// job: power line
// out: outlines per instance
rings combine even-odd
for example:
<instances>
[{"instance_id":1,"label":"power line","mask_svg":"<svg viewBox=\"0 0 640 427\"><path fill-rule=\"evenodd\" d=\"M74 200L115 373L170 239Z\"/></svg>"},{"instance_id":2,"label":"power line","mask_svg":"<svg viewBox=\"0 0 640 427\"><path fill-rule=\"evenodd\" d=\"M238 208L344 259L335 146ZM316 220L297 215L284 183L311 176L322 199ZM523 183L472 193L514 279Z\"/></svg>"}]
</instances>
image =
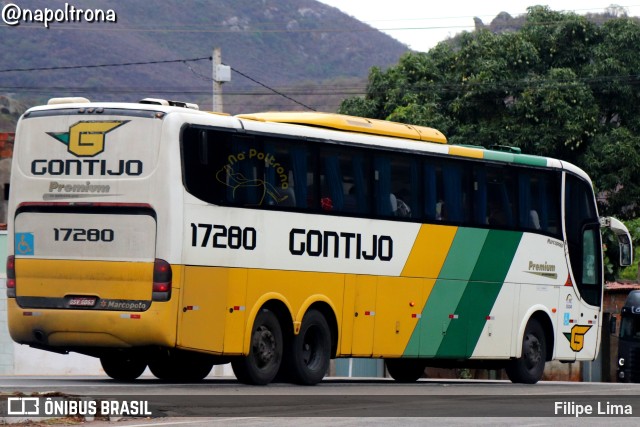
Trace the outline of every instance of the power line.
<instances>
[{"instance_id":1,"label":"power line","mask_svg":"<svg viewBox=\"0 0 640 427\"><path fill-rule=\"evenodd\" d=\"M158 64L175 63L196 61L207 60L211 60L211 57L201 57L199 58L193 58L169 60L134 62L118 63L104 64L82 65L60 66L47 67L29 68L20 68L0 70L0 73L11 72L23 72L42 71L63 70L87 68L119 67L120 66L147 65Z\"/></svg>"},{"instance_id":2,"label":"power line","mask_svg":"<svg viewBox=\"0 0 640 427\"><path fill-rule=\"evenodd\" d=\"M230 66L231 70L253 82L280 96L281 96L299 105L312 111L316 111L315 109L279 91L255 79L233 67ZM192 72L196 73L195 72L192 68Z\"/></svg>"},{"instance_id":3,"label":"power line","mask_svg":"<svg viewBox=\"0 0 640 427\"><path fill-rule=\"evenodd\" d=\"M105 64L79 65L64 66L42 67L23 68L5 69L0 71L0 73L13 72L23 72L46 71L63 70L91 68L117 67L139 65L151 65L173 63L184 63L205 60L211 61L212 57L205 57L191 58L168 60L149 61L135 62L117 63ZM316 110L275 89L240 71L232 67L231 68L233 71L274 93L310 110L314 111ZM190 66L189 68L196 76L197 74Z\"/></svg>"},{"instance_id":4,"label":"power line","mask_svg":"<svg viewBox=\"0 0 640 427\"><path fill-rule=\"evenodd\" d=\"M636 84L640 81L640 74L613 74L611 75L578 77L569 79L545 77L513 79L508 80L455 82L439 81L426 83L422 82L401 85L395 88L409 93L416 92L439 90L445 91L478 88L490 88L494 87L509 90L534 86L542 86L548 84L561 84L565 85L586 84L596 85L614 82ZM324 84L316 84L311 88L305 87L305 82L298 85L281 86L277 88L272 87L258 80L231 66L233 71L266 89L268 92L252 90L247 87L240 87L225 93L229 95L240 95L257 96L274 94L299 103L288 95L321 95L348 94L358 95L367 93L367 83L359 84L350 83L338 84L332 82ZM208 93L200 87L182 87L168 88L164 85L161 89L152 87L75 87L30 86L26 85L8 86L2 85L0 89L5 91L22 90L39 90L54 91L59 90L88 91L102 91L108 93L134 93L147 91L166 93ZM209 77L198 74L203 80L212 81ZM298 105L306 107L303 103ZM81 68L86 66L76 66Z\"/></svg>"},{"instance_id":5,"label":"power line","mask_svg":"<svg viewBox=\"0 0 640 427\"><path fill-rule=\"evenodd\" d=\"M47 71L66 70L88 68L113 67L140 65L146 65L172 63L184 63L203 60L213 60L210 56L209 57L191 58L168 60L164 60L137 62L98 64L62 66L40 67L25 68L0 69L0 73L13 72L24 72ZM245 73L238 70L232 67L233 71L237 72L244 77L266 88L271 91L279 94L278 91L259 81L255 78L249 76ZM203 75L188 65L187 66L194 75L200 79L209 82L214 80L211 77ZM20 89L25 88L25 86L16 86L15 89ZM352 85L348 85L347 87L352 87ZM363 87L361 85L357 87ZM280 90L285 90L281 88ZM314 85L318 86L322 85Z\"/></svg>"},{"instance_id":6,"label":"power line","mask_svg":"<svg viewBox=\"0 0 640 427\"><path fill-rule=\"evenodd\" d=\"M302 103L279 91L257 80L238 70L233 67L229 66L231 70L253 82L257 84L278 95L290 100L299 105L313 111L317 111L316 110ZM202 80L209 81L215 81L211 77L205 76L201 74L195 70L190 66L188 66L189 70L197 77ZM231 93L227 93L228 95Z\"/></svg>"}]
</instances>

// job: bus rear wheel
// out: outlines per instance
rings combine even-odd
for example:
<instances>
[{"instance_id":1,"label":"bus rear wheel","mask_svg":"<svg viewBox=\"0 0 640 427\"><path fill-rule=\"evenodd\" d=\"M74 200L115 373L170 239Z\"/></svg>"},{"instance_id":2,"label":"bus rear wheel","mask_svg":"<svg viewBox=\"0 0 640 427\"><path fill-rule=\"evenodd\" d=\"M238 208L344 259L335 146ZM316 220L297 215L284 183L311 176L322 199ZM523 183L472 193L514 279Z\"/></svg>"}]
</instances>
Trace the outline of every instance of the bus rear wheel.
<instances>
[{"instance_id":1,"label":"bus rear wheel","mask_svg":"<svg viewBox=\"0 0 640 427\"><path fill-rule=\"evenodd\" d=\"M424 375L425 363L418 359L410 359L400 358L398 359L385 359L385 363L390 376L396 381L404 383L415 382Z\"/></svg>"},{"instance_id":2,"label":"bus rear wheel","mask_svg":"<svg viewBox=\"0 0 640 427\"><path fill-rule=\"evenodd\" d=\"M277 318L274 313L267 309L262 309L255 319L251 334L251 341L249 354L245 357L236 358L231 362L234 373L239 381L246 384L259 385L264 385L269 383L274 379L278 372L282 361L283 345L283 340L281 327Z\"/></svg>"},{"instance_id":3,"label":"bus rear wheel","mask_svg":"<svg viewBox=\"0 0 640 427\"><path fill-rule=\"evenodd\" d=\"M318 310L310 310L304 316L299 333L292 338L288 356L291 362L289 369L293 382L304 385L314 385L320 382L326 374L329 368L331 353L331 335L328 324L324 316Z\"/></svg>"},{"instance_id":4,"label":"bus rear wheel","mask_svg":"<svg viewBox=\"0 0 640 427\"><path fill-rule=\"evenodd\" d=\"M539 322L535 319L531 319L527 324L524 334L522 346L522 353L521 357L510 361L506 368L506 374L513 383L536 384L542 377L546 361L546 341L544 331Z\"/></svg>"},{"instance_id":5,"label":"bus rear wheel","mask_svg":"<svg viewBox=\"0 0 640 427\"><path fill-rule=\"evenodd\" d=\"M214 360L212 356L199 353L174 350L160 355L149 362L149 370L159 379L169 381L182 381L193 382L202 380L209 374L214 364Z\"/></svg>"},{"instance_id":6,"label":"bus rear wheel","mask_svg":"<svg viewBox=\"0 0 640 427\"><path fill-rule=\"evenodd\" d=\"M103 369L108 376L116 380L123 381L132 381L138 378L143 373L147 366L146 361L134 355L126 354L119 354L100 357L100 361Z\"/></svg>"}]
</instances>

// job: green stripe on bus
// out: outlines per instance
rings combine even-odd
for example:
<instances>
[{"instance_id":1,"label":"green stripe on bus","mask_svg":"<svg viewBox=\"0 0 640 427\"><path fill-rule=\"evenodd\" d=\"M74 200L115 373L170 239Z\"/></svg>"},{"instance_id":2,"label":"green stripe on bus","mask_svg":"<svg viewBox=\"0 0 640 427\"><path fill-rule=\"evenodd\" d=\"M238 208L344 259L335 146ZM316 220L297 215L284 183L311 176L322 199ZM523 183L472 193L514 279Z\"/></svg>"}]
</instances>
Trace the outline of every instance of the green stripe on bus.
<instances>
[{"instance_id":1,"label":"green stripe on bus","mask_svg":"<svg viewBox=\"0 0 640 427\"><path fill-rule=\"evenodd\" d=\"M484 155L484 159L489 160L505 162L511 163L514 162L514 153L502 152L497 151L485 150Z\"/></svg>"},{"instance_id":2,"label":"green stripe on bus","mask_svg":"<svg viewBox=\"0 0 640 427\"><path fill-rule=\"evenodd\" d=\"M475 268L470 277L470 281L489 281L502 283L506 277L523 234L522 232L507 231L499 230L491 230L486 239Z\"/></svg>"},{"instance_id":3,"label":"green stripe on bus","mask_svg":"<svg viewBox=\"0 0 640 427\"><path fill-rule=\"evenodd\" d=\"M465 280L469 280L476 266L477 259L484 245L490 230L467 228L460 227L457 231L439 277L444 279Z\"/></svg>"},{"instance_id":4,"label":"green stripe on bus","mask_svg":"<svg viewBox=\"0 0 640 427\"><path fill-rule=\"evenodd\" d=\"M514 156L514 162L517 164L521 164L533 166L538 166L547 167L547 158L537 156L522 154Z\"/></svg>"},{"instance_id":5,"label":"green stripe on bus","mask_svg":"<svg viewBox=\"0 0 640 427\"><path fill-rule=\"evenodd\" d=\"M543 157L536 156L524 154L516 154L512 153L488 150L484 150L484 159L509 163L513 163L526 165L533 166L538 166L547 167L547 158Z\"/></svg>"},{"instance_id":6,"label":"green stripe on bus","mask_svg":"<svg viewBox=\"0 0 640 427\"><path fill-rule=\"evenodd\" d=\"M443 335L450 323L449 315L454 312L464 292L466 285L476 266L476 262L481 252L488 234L488 230L465 228L458 228L450 249L440 273L439 277L434 286L423 309L421 318L414 331L404 351L405 356L419 356L424 357L435 356L442 340Z\"/></svg>"},{"instance_id":7,"label":"green stripe on bus","mask_svg":"<svg viewBox=\"0 0 640 427\"><path fill-rule=\"evenodd\" d=\"M486 318L490 313L499 294L512 262L522 236L522 232L491 230L487 237L473 272L456 309L455 313L458 317L452 320L437 352L437 357L471 357L486 322Z\"/></svg>"}]
</instances>

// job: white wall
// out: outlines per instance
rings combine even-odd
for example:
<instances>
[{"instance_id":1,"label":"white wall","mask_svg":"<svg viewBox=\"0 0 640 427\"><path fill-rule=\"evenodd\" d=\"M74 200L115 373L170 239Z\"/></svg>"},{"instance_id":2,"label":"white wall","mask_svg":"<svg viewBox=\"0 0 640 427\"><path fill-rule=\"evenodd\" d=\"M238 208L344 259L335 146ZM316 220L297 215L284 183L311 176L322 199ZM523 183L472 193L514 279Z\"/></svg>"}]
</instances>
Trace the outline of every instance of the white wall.
<instances>
[{"instance_id":1,"label":"white wall","mask_svg":"<svg viewBox=\"0 0 640 427\"><path fill-rule=\"evenodd\" d=\"M98 359L73 353L69 355L62 355L35 349L28 346L14 343L9 334L7 320L6 277L6 258L7 254L6 231L0 231L0 375L104 375Z\"/></svg>"},{"instance_id":2,"label":"white wall","mask_svg":"<svg viewBox=\"0 0 640 427\"><path fill-rule=\"evenodd\" d=\"M105 375L97 358L82 355L75 353L70 353L66 355L35 349L28 346L14 343L14 357L13 370L12 374L19 375Z\"/></svg>"},{"instance_id":3,"label":"white wall","mask_svg":"<svg viewBox=\"0 0 640 427\"><path fill-rule=\"evenodd\" d=\"M7 323L7 311L6 288L6 257L7 253L6 242L6 230L0 231L0 374L13 373L14 359L13 342L9 335Z\"/></svg>"},{"instance_id":4,"label":"white wall","mask_svg":"<svg viewBox=\"0 0 640 427\"><path fill-rule=\"evenodd\" d=\"M14 343L14 355L13 372L6 372L6 374L23 375L37 375L41 376L48 375L54 376L65 375L97 376L106 377L106 375L102 369L100 364L99 359L74 353L63 355L46 351L34 349L27 346ZM211 372L210 376L233 376L233 372L229 363L226 365L214 366ZM147 370L142 376L151 376L152 374Z\"/></svg>"}]
</instances>

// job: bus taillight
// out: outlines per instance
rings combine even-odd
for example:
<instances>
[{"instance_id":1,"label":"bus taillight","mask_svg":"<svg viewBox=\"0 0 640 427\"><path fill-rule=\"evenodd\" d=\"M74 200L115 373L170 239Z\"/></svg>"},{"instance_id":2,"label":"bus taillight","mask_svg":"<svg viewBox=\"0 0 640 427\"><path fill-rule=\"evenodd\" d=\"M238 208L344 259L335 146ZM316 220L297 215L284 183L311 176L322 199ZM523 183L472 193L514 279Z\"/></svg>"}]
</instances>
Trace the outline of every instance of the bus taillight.
<instances>
[{"instance_id":1,"label":"bus taillight","mask_svg":"<svg viewBox=\"0 0 640 427\"><path fill-rule=\"evenodd\" d=\"M172 278L172 270L171 266L167 261L160 259L156 259L154 265L152 301L167 301L171 298Z\"/></svg>"},{"instance_id":2,"label":"bus taillight","mask_svg":"<svg viewBox=\"0 0 640 427\"><path fill-rule=\"evenodd\" d=\"M12 255L7 257L6 269L7 279L6 283L7 291L7 298L16 298L16 288L15 265L15 257Z\"/></svg>"}]
</instances>

